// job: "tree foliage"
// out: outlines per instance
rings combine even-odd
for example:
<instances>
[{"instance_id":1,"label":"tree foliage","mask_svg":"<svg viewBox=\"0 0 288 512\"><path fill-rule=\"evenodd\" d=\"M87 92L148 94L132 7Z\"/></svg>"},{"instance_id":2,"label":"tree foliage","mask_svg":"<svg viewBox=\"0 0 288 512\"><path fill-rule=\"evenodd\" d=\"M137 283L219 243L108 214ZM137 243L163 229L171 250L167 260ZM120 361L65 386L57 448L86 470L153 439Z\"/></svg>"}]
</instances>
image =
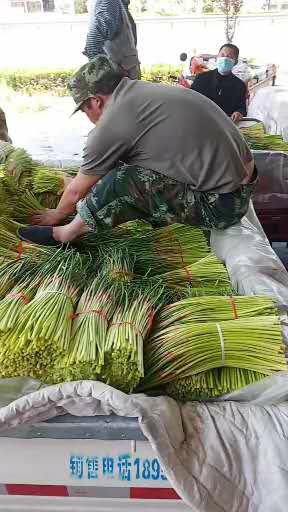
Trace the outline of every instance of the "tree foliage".
<instances>
[{"instance_id":1,"label":"tree foliage","mask_svg":"<svg viewBox=\"0 0 288 512\"><path fill-rule=\"evenodd\" d=\"M225 31L226 40L229 44L232 42L235 34L237 21L240 13L243 6L243 0L219 0L218 3L220 11L224 14L225 18Z\"/></svg>"},{"instance_id":2,"label":"tree foliage","mask_svg":"<svg viewBox=\"0 0 288 512\"><path fill-rule=\"evenodd\" d=\"M208 14L217 12L218 10L218 4L217 0L204 0L203 5L203 12L204 14L208 13Z\"/></svg>"},{"instance_id":3,"label":"tree foliage","mask_svg":"<svg viewBox=\"0 0 288 512\"><path fill-rule=\"evenodd\" d=\"M82 14L87 13L88 10L87 5L87 0L74 0L75 9L75 13L78 14Z\"/></svg>"},{"instance_id":4,"label":"tree foliage","mask_svg":"<svg viewBox=\"0 0 288 512\"><path fill-rule=\"evenodd\" d=\"M144 14L153 16L154 15L162 15L167 16L171 15L180 16L190 15L196 12L197 6L200 0L131 0L130 8L134 15L142 15Z\"/></svg>"}]
</instances>

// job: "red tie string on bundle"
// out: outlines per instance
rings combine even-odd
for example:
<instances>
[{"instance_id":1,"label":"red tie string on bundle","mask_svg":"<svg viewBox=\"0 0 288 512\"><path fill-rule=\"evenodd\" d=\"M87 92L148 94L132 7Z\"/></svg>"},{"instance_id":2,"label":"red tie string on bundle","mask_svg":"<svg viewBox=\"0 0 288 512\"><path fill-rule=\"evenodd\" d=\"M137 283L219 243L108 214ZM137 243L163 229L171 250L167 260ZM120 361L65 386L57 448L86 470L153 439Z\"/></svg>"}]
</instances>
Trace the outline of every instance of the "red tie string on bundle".
<instances>
[{"instance_id":1,"label":"red tie string on bundle","mask_svg":"<svg viewBox=\"0 0 288 512\"><path fill-rule=\"evenodd\" d=\"M7 298L21 298L26 306L30 301L29 297L23 292L19 292L17 293L12 293L7 295Z\"/></svg>"},{"instance_id":2,"label":"red tie string on bundle","mask_svg":"<svg viewBox=\"0 0 288 512\"><path fill-rule=\"evenodd\" d=\"M152 310L150 314L149 315L148 326L147 330L147 334L148 336L151 332L153 326L153 322L155 317L156 312Z\"/></svg>"},{"instance_id":3,"label":"red tie string on bundle","mask_svg":"<svg viewBox=\"0 0 288 512\"><path fill-rule=\"evenodd\" d=\"M167 258L171 257L175 259L179 254L179 251L173 250L173 245L174 247L175 243L179 246L180 250L180 254L182 266L186 266L185 265L182 248L181 244L178 239L175 235L172 229L171 225L170 225L166 227L166 231L168 235L168 242L170 242L170 246L169 250L165 249L165 248L161 250L156 244L153 245L153 249L157 255L161 258Z\"/></svg>"},{"instance_id":4,"label":"red tie string on bundle","mask_svg":"<svg viewBox=\"0 0 288 512\"><path fill-rule=\"evenodd\" d=\"M74 313L68 316L72 319L72 320L77 318L81 315L92 313L97 315L103 318L108 322L109 320L108 316L105 314L103 310L99 309L92 309L90 310L85 310L81 312L77 313Z\"/></svg>"},{"instance_id":5,"label":"red tie string on bundle","mask_svg":"<svg viewBox=\"0 0 288 512\"><path fill-rule=\"evenodd\" d=\"M184 263L183 268L185 270L188 280L188 281L191 285L193 282L193 276L191 271L188 266L187 267Z\"/></svg>"},{"instance_id":6,"label":"red tie string on bundle","mask_svg":"<svg viewBox=\"0 0 288 512\"><path fill-rule=\"evenodd\" d=\"M211 252L206 239L203 233L198 227L180 224L177 223L168 225L163 228L156 230L153 236L153 247L152 256L146 260L144 255L144 261L147 269L149 262L153 273L156 274L158 269L161 274L182 269L183 273L187 273L188 282L193 282L196 277L191 275L191 265L208 256ZM140 255L140 263L141 261L141 253Z\"/></svg>"},{"instance_id":7,"label":"red tie string on bundle","mask_svg":"<svg viewBox=\"0 0 288 512\"><path fill-rule=\"evenodd\" d=\"M110 328L115 327L120 327L128 325L132 327L137 335L139 335L144 341L144 337L140 330L139 330L133 322L125 321L124 322L120 322L112 323L110 326Z\"/></svg>"},{"instance_id":8,"label":"red tie string on bundle","mask_svg":"<svg viewBox=\"0 0 288 512\"><path fill-rule=\"evenodd\" d=\"M18 243L17 248L17 260L20 260L23 255L23 243L21 239Z\"/></svg>"},{"instance_id":9,"label":"red tie string on bundle","mask_svg":"<svg viewBox=\"0 0 288 512\"><path fill-rule=\"evenodd\" d=\"M178 375L178 374L172 371L166 371L160 376L159 380L159 384L161 385L161 381L163 380L167 382L167 377L169 377L169 381L174 381L172 380L177 379Z\"/></svg>"},{"instance_id":10,"label":"red tie string on bundle","mask_svg":"<svg viewBox=\"0 0 288 512\"><path fill-rule=\"evenodd\" d=\"M153 283L146 289L137 289L125 291L122 300L122 304L118 306L113 315L113 318L109 327L105 343L104 372L109 378L109 384L126 392L130 392L138 385L140 380L144 375L143 345L152 326L155 314L162 299L163 285Z\"/></svg>"},{"instance_id":11,"label":"red tie string on bundle","mask_svg":"<svg viewBox=\"0 0 288 512\"><path fill-rule=\"evenodd\" d=\"M168 351L170 352L166 352L165 355L166 359L169 361L175 360L173 359L178 356L177 355L176 353L175 355L175 352Z\"/></svg>"},{"instance_id":12,"label":"red tie string on bundle","mask_svg":"<svg viewBox=\"0 0 288 512\"><path fill-rule=\"evenodd\" d=\"M186 263L184 258L182 246L178 238L177 238L172 230L171 224L169 227L168 225L168 232L171 237L171 243L175 243L178 245L179 251L182 267L186 273L188 280L188 281L191 285L193 281L193 277L190 268L189 270L189 265Z\"/></svg>"},{"instance_id":13,"label":"red tie string on bundle","mask_svg":"<svg viewBox=\"0 0 288 512\"><path fill-rule=\"evenodd\" d=\"M230 296L229 299L231 304L234 317L234 320L238 319L237 305L235 301L235 298L232 296Z\"/></svg>"}]
</instances>

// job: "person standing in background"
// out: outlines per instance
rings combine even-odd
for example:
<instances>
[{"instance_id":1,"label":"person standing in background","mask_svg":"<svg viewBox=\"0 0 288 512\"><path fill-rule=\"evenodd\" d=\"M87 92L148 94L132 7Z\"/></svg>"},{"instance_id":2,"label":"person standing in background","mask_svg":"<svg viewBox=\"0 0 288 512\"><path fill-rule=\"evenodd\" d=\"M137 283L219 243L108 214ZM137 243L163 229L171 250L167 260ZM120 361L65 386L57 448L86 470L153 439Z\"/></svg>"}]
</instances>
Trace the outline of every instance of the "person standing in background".
<instances>
[{"instance_id":1,"label":"person standing in background","mask_svg":"<svg viewBox=\"0 0 288 512\"><path fill-rule=\"evenodd\" d=\"M136 25L129 9L130 0L94 0L92 3L90 24L87 36L86 45L83 53L90 60L101 54L106 54L112 62L119 66L130 79L138 79L140 76L140 66L137 49L137 34Z\"/></svg>"}]
</instances>

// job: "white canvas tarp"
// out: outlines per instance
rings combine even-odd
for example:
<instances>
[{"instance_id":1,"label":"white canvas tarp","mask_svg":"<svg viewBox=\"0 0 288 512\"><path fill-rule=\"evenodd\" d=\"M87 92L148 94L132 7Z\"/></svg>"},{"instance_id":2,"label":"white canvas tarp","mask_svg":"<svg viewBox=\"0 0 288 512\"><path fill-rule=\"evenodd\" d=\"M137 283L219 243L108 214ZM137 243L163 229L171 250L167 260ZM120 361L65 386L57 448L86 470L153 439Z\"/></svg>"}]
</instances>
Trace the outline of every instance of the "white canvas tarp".
<instances>
[{"instance_id":1,"label":"white canvas tarp","mask_svg":"<svg viewBox=\"0 0 288 512\"><path fill-rule=\"evenodd\" d=\"M0 431L6 430L22 423L37 423L60 414L70 413L77 416L89 416L114 413L121 416L137 417L141 428L155 451L172 485L194 512L283 512L287 510L288 494L287 478L288 470L288 420L288 374L280 374L267 386L265 404L261 402L261 388L254 397L262 404L229 402L189 403L182 405L167 397L149 398L142 395L126 395L102 383L89 381L70 383L49 387L21 398L0 410ZM274 389L272 406L269 395L269 389ZM282 403L278 404L277 397L281 398Z\"/></svg>"},{"instance_id":2,"label":"white canvas tarp","mask_svg":"<svg viewBox=\"0 0 288 512\"><path fill-rule=\"evenodd\" d=\"M288 141L288 88L280 87L271 87L273 86L260 89L253 98L249 106L248 113L248 117L258 119L264 123L267 133L281 135Z\"/></svg>"}]
</instances>

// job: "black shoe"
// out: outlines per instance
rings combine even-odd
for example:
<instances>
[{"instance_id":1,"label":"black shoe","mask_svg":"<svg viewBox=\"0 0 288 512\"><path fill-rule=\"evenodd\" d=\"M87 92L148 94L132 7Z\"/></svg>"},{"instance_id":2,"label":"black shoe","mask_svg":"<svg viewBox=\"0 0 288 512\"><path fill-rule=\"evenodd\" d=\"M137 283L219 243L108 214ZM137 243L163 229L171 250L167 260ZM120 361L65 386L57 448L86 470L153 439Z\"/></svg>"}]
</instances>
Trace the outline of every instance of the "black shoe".
<instances>
[{"instance_id":1,"label":"black shoe","mask_svg":"<svg viewBox=\"0 0 288 512\"><path fill-rule=\"evenodd\" d=\"M40 245L54 247L58 247L62 245L59 241L56 241L53 237L53 227L45 226L29 226L25 227L18 228L18 236L21 241L29 242Z\"/></svg>"}]
</instances>

